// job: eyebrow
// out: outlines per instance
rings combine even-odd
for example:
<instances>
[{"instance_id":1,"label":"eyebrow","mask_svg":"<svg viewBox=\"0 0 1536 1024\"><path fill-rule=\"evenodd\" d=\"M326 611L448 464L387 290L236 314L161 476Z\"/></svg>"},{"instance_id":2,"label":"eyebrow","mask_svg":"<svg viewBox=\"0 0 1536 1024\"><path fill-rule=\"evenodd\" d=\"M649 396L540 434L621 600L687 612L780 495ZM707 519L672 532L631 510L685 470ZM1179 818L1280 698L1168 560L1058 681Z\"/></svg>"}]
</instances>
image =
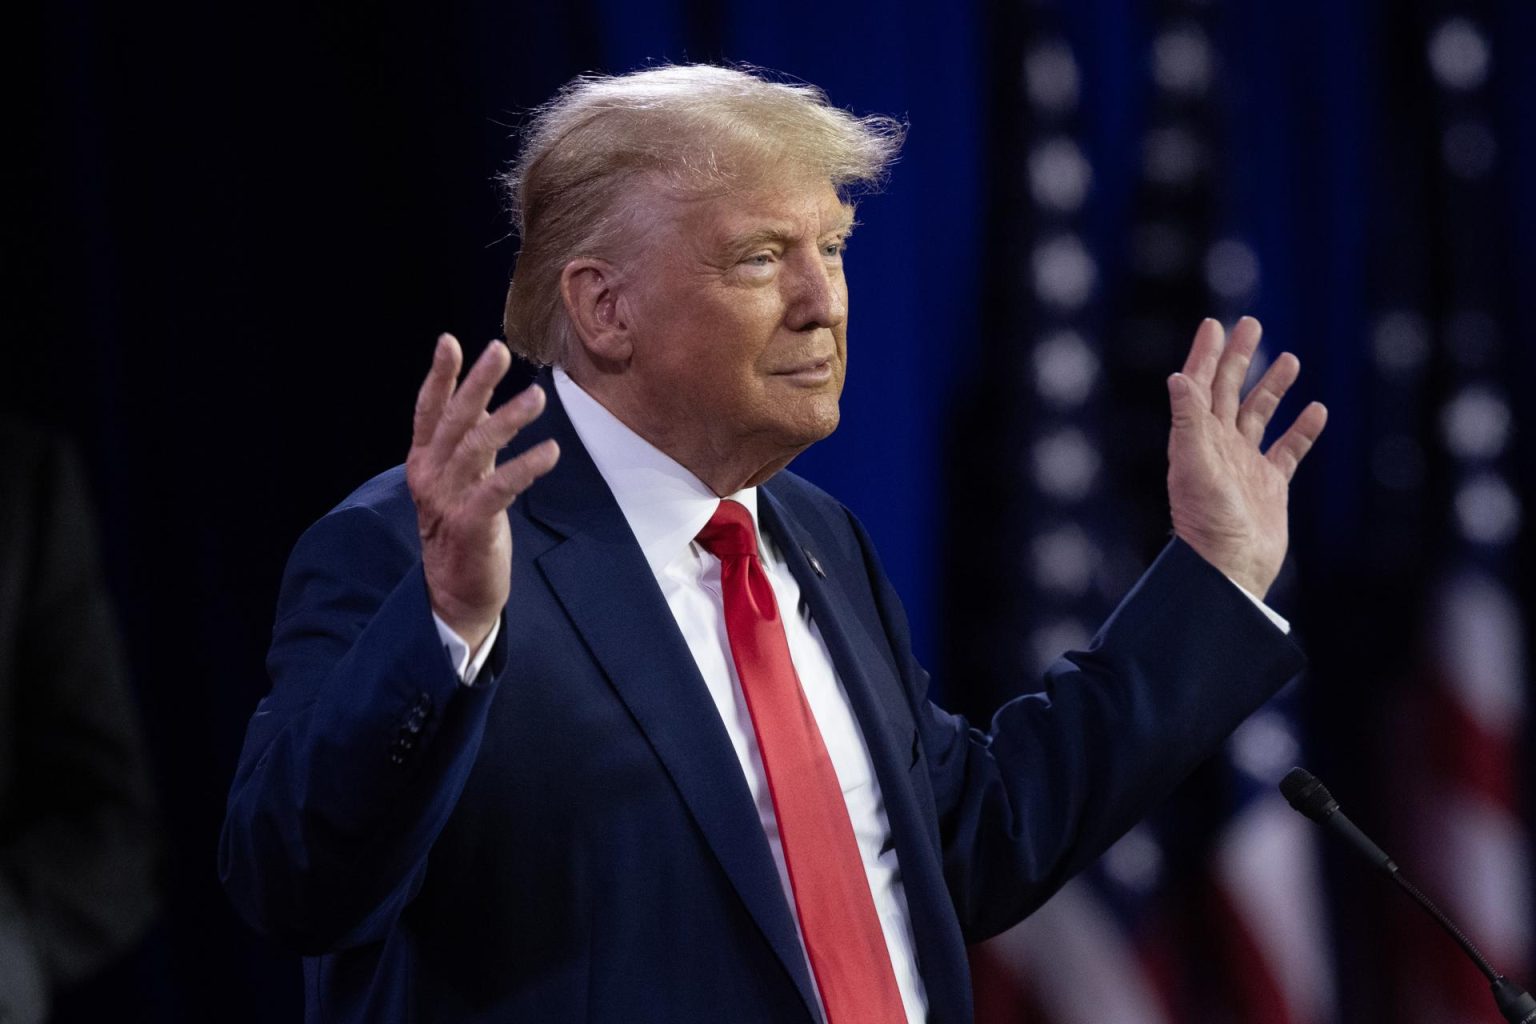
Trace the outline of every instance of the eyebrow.
<instances>
[{"instance_id":1,"label":"eyebrow","mask_svg":"<svg viewBox=\"0 0 1536 1024\"><path fill-rule=\"evenodd\" d=\"M725 241L724 248L733 252L751 249L767 243L786 244L794 240L794 233L779 227L767 227L728 237ZM832 235L841 235L847 238L860 223L850 213L844 220L817 237L822 238Z\"/></svg>"}]
</instances>

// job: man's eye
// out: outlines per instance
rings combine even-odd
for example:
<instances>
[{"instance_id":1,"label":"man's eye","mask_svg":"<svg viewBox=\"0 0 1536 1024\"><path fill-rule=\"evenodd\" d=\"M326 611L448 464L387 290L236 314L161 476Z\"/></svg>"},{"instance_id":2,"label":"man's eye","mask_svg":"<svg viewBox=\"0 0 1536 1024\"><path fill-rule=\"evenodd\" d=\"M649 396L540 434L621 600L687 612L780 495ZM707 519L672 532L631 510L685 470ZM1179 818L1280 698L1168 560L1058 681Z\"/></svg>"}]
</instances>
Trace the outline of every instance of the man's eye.
<instances>
[{"instance_id":1,"label":"man's eye","mask_svg":"<svg viewBox=\"0 0 1536 1024\"><path fill-rule=\"evenodd\" d=\"M840 257L845 253L848 243L844 240L825 244L823 249L824 255L830 258L836 258Z\"/></svg>"}]
</instances>

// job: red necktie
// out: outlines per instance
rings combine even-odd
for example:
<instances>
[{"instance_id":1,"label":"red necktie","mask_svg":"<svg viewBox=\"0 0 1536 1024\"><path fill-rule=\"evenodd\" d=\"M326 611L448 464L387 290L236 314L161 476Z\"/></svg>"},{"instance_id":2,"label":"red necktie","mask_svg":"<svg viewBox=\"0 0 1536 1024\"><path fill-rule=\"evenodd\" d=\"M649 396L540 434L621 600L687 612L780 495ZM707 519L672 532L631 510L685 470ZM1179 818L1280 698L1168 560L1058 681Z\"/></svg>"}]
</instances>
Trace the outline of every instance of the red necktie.
<instances>
[{"instance_id":1,"label":"red necktie","mask_svg":"<svg viewBox=\"0 0 1536 1024\"><path fill-rule=\"evenodd\" d=\"M906 1019L890 959L838 779L795 672L769 578L759 559L752 517L742 504L725 499L697 538L702 547L720 559L725 619L732 654L754 727L769 786L805 945L829 1024L898 1024Z\"/></svg>"}]
</instances>

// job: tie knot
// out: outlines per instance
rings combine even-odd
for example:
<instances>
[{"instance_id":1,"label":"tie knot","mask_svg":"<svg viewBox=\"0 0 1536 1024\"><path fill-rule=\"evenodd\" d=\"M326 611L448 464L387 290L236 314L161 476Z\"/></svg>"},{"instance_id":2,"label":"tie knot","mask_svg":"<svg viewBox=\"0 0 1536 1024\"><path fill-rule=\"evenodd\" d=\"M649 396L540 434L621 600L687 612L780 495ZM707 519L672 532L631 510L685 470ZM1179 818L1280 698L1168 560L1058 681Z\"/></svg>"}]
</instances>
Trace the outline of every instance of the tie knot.
<instances>
[{"instance_id":1,"label":"tie knot","mask_svg":"<svg viewBox=\"0 0 1536 1024\"><path fill-rule=\"evenodd\" d=\"M729 557L754 556L758 554L753 520L746 507L735 501L727 499L721 501L717 509L696 539L704 549L722 560Z\"/></svg>"}]
</instances>

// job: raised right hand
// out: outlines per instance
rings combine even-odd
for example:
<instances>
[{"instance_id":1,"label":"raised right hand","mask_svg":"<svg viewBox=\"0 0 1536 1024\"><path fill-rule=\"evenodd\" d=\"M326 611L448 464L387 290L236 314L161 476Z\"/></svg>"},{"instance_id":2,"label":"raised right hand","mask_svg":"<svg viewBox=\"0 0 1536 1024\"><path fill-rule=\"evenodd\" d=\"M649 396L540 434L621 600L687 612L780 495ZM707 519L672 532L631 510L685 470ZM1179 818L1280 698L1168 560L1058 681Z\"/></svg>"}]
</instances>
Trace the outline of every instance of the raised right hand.
<instances>
[{"instance_id":1,"label":"raised right hand","mask_svg":"<svg viewBox=\"0 0 1536 1024\"><path fill-rule=\"evenodd\" d=\"M432 610L475 651L488 636L509 595L512 542L506 509L533 482L553 468L560 454L556 442L549 439L498 466L495 453L541 413L546 402L543 390L536 383L493 411L486 411L493 391L510 366L511 356L504 344L492 341L457 387L463 357L459 342L450 334L438 338L431 368L420 389L415 410L412 447L406 461L407 482L417 509L423 562Z\"/></svg>"}]
</instances>

